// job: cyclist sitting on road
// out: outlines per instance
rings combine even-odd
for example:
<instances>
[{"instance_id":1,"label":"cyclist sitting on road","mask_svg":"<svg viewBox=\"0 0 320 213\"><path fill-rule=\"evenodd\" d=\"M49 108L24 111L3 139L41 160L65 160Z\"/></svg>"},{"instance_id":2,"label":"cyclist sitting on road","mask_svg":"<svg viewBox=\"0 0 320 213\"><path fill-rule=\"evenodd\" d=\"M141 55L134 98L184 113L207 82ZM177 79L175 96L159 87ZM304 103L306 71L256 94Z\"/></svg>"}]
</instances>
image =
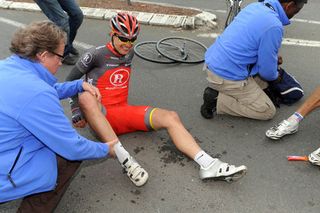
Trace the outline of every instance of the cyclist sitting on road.
<instances>
[{"instance_id":1,"label":"cyclist sitting on road","mask_svg":"<svg viewBox=\"0 0 320 213\"><path fill-rule=\"evenodd\" d=\"M177 148L189 157L195 160L200 166L200 179L216 178L228 181L236 180L242 177L246 171L246 167L242 165L238 167L230 165L212 157L202 150L181 122L179 117L176 112L149 106L133 106L128 104L128 99L129 83L131 72L131 63L134 55L133 44L136 40L140 29L140 25L135 17L125 13L119 13L110 20L111 30L111 41L105 45L91 49L81 57L67 78L68 81L78 79L85 75L87 82L91 83L99 89L102 96L101 103L98 103L94 97L88 93L79 95L78 99L74 97L71 105L72 111L72 119L75 127L84 127L87 122L100 138L104 131L101 121L95 119L95 115L101 112L101 104L104 112L106 112L106 118L109 122L117 135L137 131L147 131L165 128L168 132ZM115 144L115 152L118 159L121 164L125 169L131 181L138 186L145 184L148 178L148 174L130 155L123 147L121 143Z\"/></svg>"},{"instance_id":2,"label":"cyclist sitting on road","mask_svg":"<svg viewBox=\"0 0 320 213\"><path fill-rule=\"evenodd\" d=\"M266 135L268 138L276 140L282 138L283 136L296 133L298 131L299 123L310 113L316 109L320 106L320 87L316 88L313 92L308 98L298 109L298 110L287 119L284 120L278 124L268 130L267 129ZM315 165L320 166L320 148L319 148L310 154L309 154L308 158L311 163Z\"/></svg>"},{"instance_id":3,"label":"cyclist sitting on road","mask_svg":"<svg viewBox=\"0 0 320 213\"><path fill-rule=\"evenodd\" d=\"M200 110L203 117L209 119L213 118L213 113L224 114L261 120L265 120L272 119L276 113L276 109L273 103L263 90L268 86L267 81L276 81L280 76L277 71L278 67L281 63L278 57L278 53L283 37L283 26L290 24L289 20L302 9L307 0L264 0L266 1L252 3L245 8L238 14L234 20L216 40L214 44L208 49L205 55L205 70L208 75L209 87L205 88L203 96L204 102Z\"/></svg>"}]
</instances>

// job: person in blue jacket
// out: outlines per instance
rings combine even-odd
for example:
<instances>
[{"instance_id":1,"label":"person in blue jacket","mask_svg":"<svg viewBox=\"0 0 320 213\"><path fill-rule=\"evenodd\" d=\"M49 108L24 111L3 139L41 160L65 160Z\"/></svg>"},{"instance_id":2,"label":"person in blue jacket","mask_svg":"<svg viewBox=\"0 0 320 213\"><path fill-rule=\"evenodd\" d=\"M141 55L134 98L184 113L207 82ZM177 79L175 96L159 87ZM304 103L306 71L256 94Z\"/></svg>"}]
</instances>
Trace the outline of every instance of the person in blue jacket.
<instances>
[{"instance_id":1,"label":"person in blue jacket","mask_svg":"<svg viewBox=\"0 0 320 213\"><path fill-rule=\"evenodd\" d=\"M204 91L203 98L204 102L200 110L202 116L208 119L213 118L214 113L220 114L224 114L261 120L267 120L274 117L276 110L274 105L270 99L263 90L268 86L267 81L275 81L280 77L278 74L278 65L282 63L282 58L278 56L284 32L284 26L290 24L289 20L302 9L307 0L260 0L259 2L251 3L238 14L233 21L216 40L214 44L209 48L205 54L205 64L204 69L207 73L208 77L209 85Z\"/></svg>"},{"instance_id":2,"label":"person in blue jacket","mask_svg":"<svg viewBox=\"0 0 320 213\"><path fill-rule=\"evenodd\" d=\"M113 145L118 141L111 127L105 130L107 136L103 139L104 143L91 141L79 135L72 127L68 119L65 115L60 100L74 95L80 92L88 92L98 99L102 97L97 88L81 80L72 81L64 83L58 83L54 75L62 64L61 61L64 50L66 38L65 32L52 22L44 21L33 23L17 31L12 38L10 50L14 54L0 62L0 184L0 203L20 198L24 198L17 212L50 212L54 210L66 189L71 178L79 166L81 160L104 158L109 154L114 157Z\"/></svg>"}]
</instances>

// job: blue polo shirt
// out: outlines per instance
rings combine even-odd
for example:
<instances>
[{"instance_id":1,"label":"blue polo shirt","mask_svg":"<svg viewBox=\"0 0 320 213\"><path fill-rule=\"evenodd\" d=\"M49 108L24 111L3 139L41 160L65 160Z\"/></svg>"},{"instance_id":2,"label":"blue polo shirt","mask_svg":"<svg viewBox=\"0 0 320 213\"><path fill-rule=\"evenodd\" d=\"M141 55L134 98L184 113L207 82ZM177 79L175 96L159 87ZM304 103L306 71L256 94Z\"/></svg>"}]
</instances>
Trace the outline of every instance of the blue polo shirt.
<instances>
[{"instance_id":1,"label":"blue polo shirt","mask_svg":"<svg viewBox=\"0 0 320 213\"><path fill-rule=\"evenodd\" d=\"M20 198L31 194L43 192L54 189L57 178L57 163L56 156L57 154L69 160L80 160L100 158L104 157L108 154L109 148L107 144L100 143L91 141L79 135L72 127L70 122L64 114L63 108L60 103L60 99L73 96L82 90L82 80L57 84L57 80L42 64L14 55L4 60L0 61L0 172L0 202L3 202ZM11 177L13 184L8 177L10 170L12 170ZM13 168L14 163L17 158L16 164Z\"/></svg>"},{"instance_id":2,"label":"blue polo shirt","mask_svg":"<svg viewBox=\"0 0 320 213\"><path fill-rule=\"evenodd\" d=\"M277 70L278 51L281 46L284 31L283 26L291 23L278 0L265 0L263 3L259 2L251 3L246 7L236 16L234 20L216 40L212 46L210 46L205 54L205 62L210 70L222 78L229 80L243 80L250 76L258 74L265 80L270 81L276 79L278 75ZM272 8L267 7L264 3L270 3ZM248 68L252 64L253 66L250 74Z\"/></svg>"}]
</instances>

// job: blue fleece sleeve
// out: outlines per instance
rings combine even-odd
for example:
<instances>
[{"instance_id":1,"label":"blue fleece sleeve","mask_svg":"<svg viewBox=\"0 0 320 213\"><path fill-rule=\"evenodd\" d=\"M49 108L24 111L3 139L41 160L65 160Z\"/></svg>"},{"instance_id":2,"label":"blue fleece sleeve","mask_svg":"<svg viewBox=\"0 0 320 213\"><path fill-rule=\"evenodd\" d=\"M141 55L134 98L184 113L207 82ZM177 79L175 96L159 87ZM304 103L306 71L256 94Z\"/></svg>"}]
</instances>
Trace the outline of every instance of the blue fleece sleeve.
<instances>
[{"instance_id":1,"label":"blue fleece sleeve","mask_svg":"<svg viewBox=\"0 0 320 213\"><path fill-rule=\"evenodd\" d=\"M57 97L53 91L45 91L47 92L42 92L36 96L28 103L26 105L18 116L18 121L41 142L58 154L69 160L80 160L101 158L107 156L109 150L109 146L103 143L91 141L79 135L72 127L69 121L64 114L63 109Z\"/></svg>"},{"instance_id":2,"label":"blue fleece sleeve","mask_svg":"<svg viewBox=\"0 0 320 213\"><path fill-rule=\"evenodd\" d=\"M60 100L63 99L71 97L79 93L79 92L83 92L83 86L82 88L83 80L81 79L78 80L65 82L63 83L57 83L53 86L56 90L58 94Z\"/></svg>"},{"instance_id":3,"label":"blue fleece sleeve","mask_svg":"<svg viewBox=\"0 0 320 213\"><path fill-rule=\"evenodd\" d=\"M281 46L281 45L283 34L282 28L278 27L275 27L271 28L262 35L260 42L258 53L258 59L256 64L253 68L253 72L255 73L259 73L260 77L266 81L270 81L275 80L278 76L277 68L278 64L278 52Z\"/></svg>"}]
</instances>

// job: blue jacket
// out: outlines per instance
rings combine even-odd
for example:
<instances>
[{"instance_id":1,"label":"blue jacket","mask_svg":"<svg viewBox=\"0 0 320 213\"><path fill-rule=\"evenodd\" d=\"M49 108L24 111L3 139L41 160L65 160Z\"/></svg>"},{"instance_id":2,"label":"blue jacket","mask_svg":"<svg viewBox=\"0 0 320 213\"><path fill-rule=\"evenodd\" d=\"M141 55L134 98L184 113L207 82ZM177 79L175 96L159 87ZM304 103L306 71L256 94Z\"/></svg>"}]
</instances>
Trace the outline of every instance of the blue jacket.
<instances>
[{"instance_id":1,"label":"blue jacket","mask_svg":"<svg viewBox=\"0 0 320 213\"><path fill-rule=\"evenodd\" d=\"M277 70L278 51L281 46L284 31L283 26L291 23L278 0L266 0L263 2L271 4L272 8L267 7L264 3L258 2L250 4L239 13L234 20L216 40L214 44L208 49L205 55L205 62L210 70L222 78L229 80L243 80L250 76L258 74L265 80L270 81L276 79L278 75ZM254 65L250 74L248 67L252 64Z\"/></svg>"},{"instance_id":2,"label":"blue jacket","mask_svg":"<svg viewBox=\"0 0 320 213\"><path fill-rule=\"evenodd\" d=\"M14 55L0 62L0 177L0 202L3 202L23 197L32 194L47 191L54 189L57 178L57 165L56 154L57 154L69 160L79 160L100 158L104 157L108 154L109 148L107 144L100 143L91 141L79 135L72 127L64 112L59 100L68 97L72 96L82 91L82 80L63 83L56 83L56 79L44 66L39 63L24 59ZM12 183L7 176L12 169L11 176ZM13 168L16 159L18 160Z\"/></svg>"}]
</instances>

